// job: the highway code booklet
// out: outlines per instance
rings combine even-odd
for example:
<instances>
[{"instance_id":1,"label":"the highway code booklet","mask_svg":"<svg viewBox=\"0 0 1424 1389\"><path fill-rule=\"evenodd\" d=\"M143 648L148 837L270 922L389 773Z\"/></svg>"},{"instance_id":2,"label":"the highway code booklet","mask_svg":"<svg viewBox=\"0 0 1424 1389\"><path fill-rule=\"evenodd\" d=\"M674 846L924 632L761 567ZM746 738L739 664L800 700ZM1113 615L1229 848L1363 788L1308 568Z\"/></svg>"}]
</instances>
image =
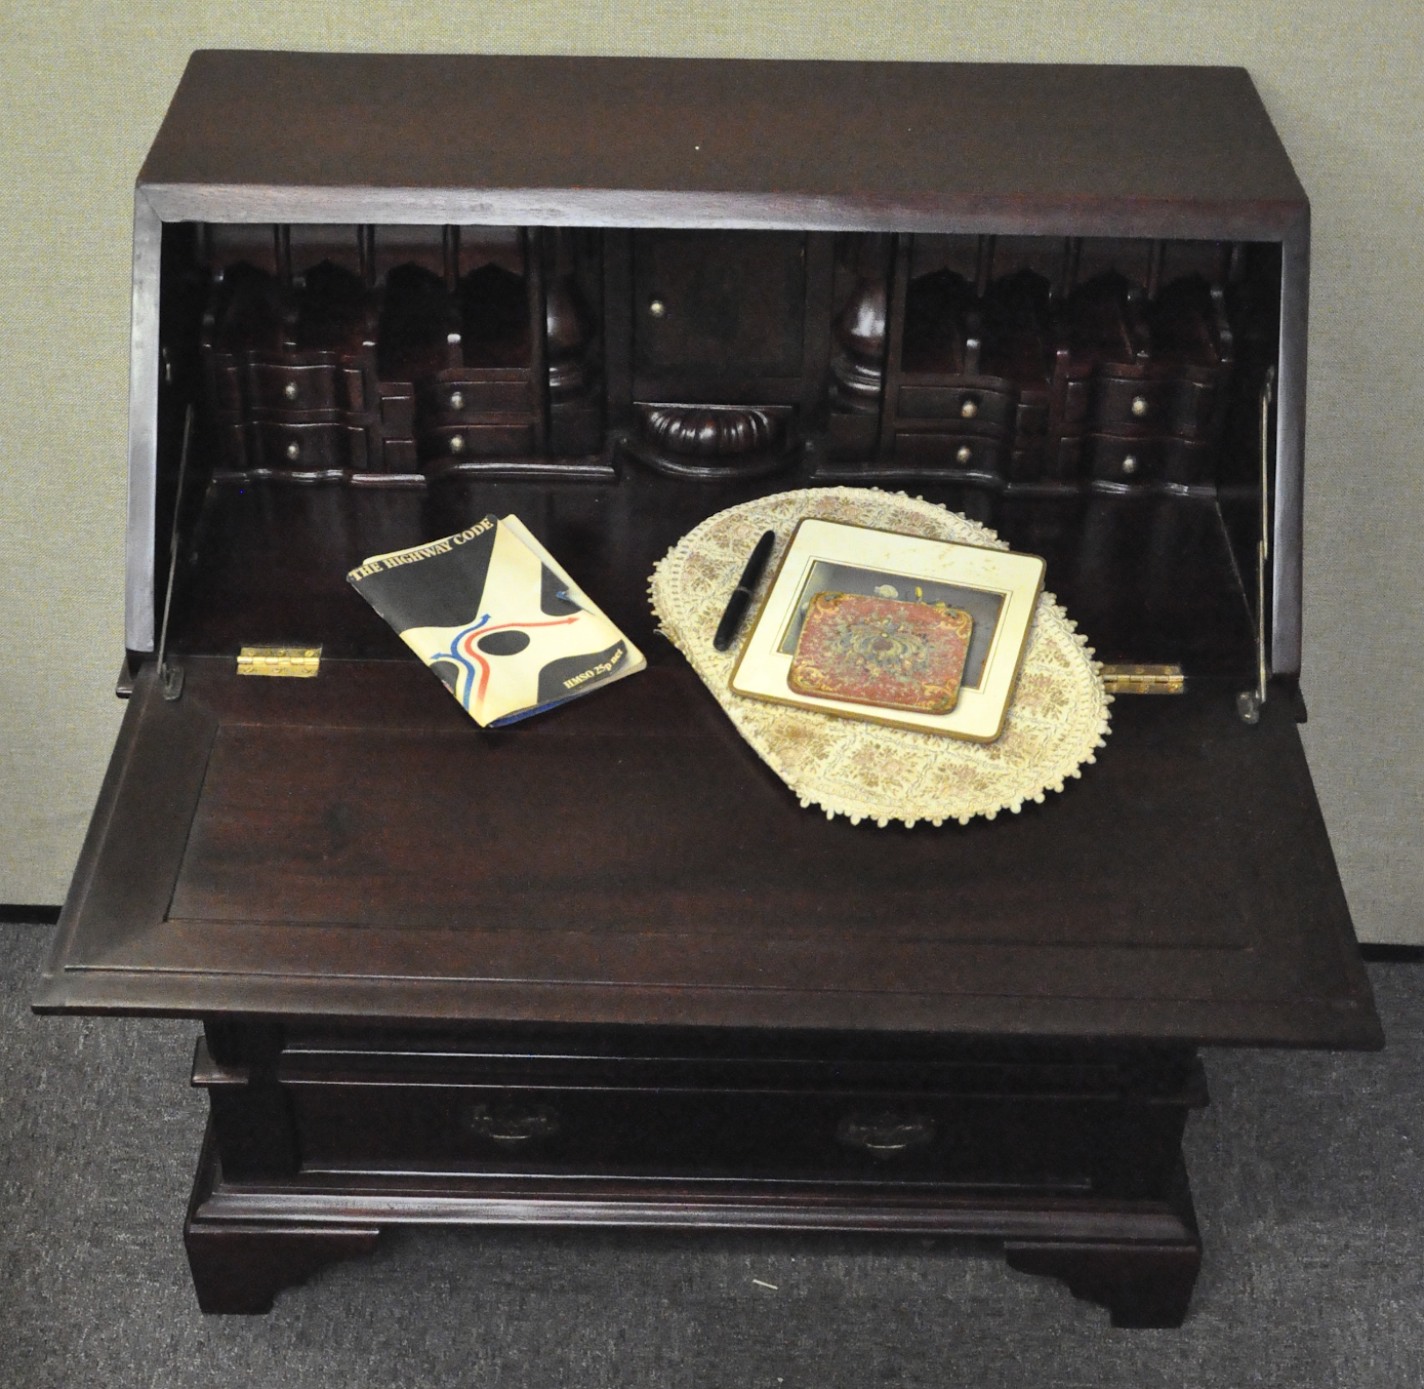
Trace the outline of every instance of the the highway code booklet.
<instances>
[{"instance_id":1,"label":"the highway code booklet","mask_svg":"<svg viewBox=\"0 0 1424 1389\"><path fill-rule=\"evenodd\" d=\"M370 558L347 575L348 581L393 628L482 727L511 723L644 669L646 662L641 653L585 594L516 517L490 515L463 532L418 546Z\"/></svg>"}]
</instances>

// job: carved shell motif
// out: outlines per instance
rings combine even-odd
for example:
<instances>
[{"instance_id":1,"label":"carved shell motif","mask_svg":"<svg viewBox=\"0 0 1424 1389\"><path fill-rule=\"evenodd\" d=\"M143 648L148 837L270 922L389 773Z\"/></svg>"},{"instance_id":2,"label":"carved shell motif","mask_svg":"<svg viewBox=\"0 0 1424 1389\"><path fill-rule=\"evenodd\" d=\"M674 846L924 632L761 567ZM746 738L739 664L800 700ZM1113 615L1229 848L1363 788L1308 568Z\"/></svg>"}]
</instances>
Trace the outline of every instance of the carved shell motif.
<instances>
[{"instance_id":1,"label":"carved shell motif","mask_svg":"<svg viewBox=\"0 0 1424 1389\"><path fill-rule=\"evenodd\" d=\"M765 411L748 407L642 406L640 410L644 435L652 442L673 453L701 457L722 457L746 454L768 449L776 442L780 432L777 420Z\"/></svg>"}]
</instances>

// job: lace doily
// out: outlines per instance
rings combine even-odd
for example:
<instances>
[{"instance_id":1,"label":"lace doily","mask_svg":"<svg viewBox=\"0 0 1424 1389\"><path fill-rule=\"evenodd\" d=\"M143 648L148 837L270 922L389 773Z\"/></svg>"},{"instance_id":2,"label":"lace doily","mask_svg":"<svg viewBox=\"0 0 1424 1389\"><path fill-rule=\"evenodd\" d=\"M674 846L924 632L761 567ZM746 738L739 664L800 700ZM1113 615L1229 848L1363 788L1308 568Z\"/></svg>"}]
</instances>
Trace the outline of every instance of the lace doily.
<instances>
[{"instance_id":1,"label":"lace doily","mask_svg":"<svg viewBox=\"0 0 1424 1389\"><path fill-rule=\"evenodd\" d=\"M777 544L753 604L760 600L799 519L816 517L931 538L1008 549L990 528L924 500L872 489L837 487L786 492L745 503L712 516L693 529L656 565L650 580L651 605L663 631L681 651L750 745L806 806L875 823L991 819L1002 809L1018 812L1026 800L1041 802L1094 759L1109 730L1108 696L1092 651L1050 593L1041 595L1004 732L994 743L982 744L757 700L731 692L728 683L737 652L715 652L711 641L723 607L757 538L768 528L777 532Z\"/></svg>"}]
</instances>

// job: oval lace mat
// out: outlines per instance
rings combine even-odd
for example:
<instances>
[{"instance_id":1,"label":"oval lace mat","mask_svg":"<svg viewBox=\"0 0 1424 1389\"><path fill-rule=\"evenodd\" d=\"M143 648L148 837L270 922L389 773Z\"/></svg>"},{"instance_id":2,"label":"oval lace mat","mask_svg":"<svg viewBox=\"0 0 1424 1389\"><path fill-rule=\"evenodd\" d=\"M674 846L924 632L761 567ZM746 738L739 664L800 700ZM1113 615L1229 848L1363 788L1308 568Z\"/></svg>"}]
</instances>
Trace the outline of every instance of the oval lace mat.
<instances>
[{"instance_id":1,"label":"oval lace mat","mask_svg":"<svg viewBox=\"0 0 1424 1389\"><path fill-rule=\"evenodd\" d=\"M924 500L872 489L837 487L791 491L742 504L712 516L688 533L656 566L649 585L653 608L660 624L731 718L739 732L803 803L855 821L961 822L1042 800L1093 761L1108 732L1110 703L1091 649L1050 593L1041 595L1004 733L997 741L981 744L765 702L733 693L728 684L737 652L717 653L710 643L723 607L757 538L768 528L777 533L777 545L752 605L754 612L799 519L814 517L956 542L1008 549L990 528Z\"/></svg>"}]
</instances>

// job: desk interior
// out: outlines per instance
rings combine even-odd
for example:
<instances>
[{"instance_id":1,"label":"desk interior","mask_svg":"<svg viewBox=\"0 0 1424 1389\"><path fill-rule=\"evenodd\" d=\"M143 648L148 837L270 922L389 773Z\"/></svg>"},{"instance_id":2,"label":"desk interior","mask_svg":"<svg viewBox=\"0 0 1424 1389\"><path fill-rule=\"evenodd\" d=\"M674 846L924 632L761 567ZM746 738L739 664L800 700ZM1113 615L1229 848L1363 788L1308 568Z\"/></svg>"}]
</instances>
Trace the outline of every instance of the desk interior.
<instances>
[{"instance_id":1,"label":"desk interior","mask_svg":"<svg viewBox=\"0 0 1424 1389\"><path fill-rule=\"evenodd\" d=\"M243 644L322 644L327 657L411 659L403 646L345 582L345 574L366 558L460 531L487 514L516 514L656 665L681 664L681 658L655 630L646 587L653 565L696 523L726 506L796 486L816 485L815 477L795 474L735 482L668 479L628 463L619 482L515 482L453 476L427 489L363 488L232 479L213 481L203 500L178 588L173 643L178 652L234 655ZM1104 661L1179 664L1191 676L1255 683L1254 620L1227 529L1235 508L1251 511L1250 499L1174 493L1002 497L987 489L940 484L913 490L995 528L1011 547L1047 558L1047 583Z\"/></svg>"}]
</instances>

